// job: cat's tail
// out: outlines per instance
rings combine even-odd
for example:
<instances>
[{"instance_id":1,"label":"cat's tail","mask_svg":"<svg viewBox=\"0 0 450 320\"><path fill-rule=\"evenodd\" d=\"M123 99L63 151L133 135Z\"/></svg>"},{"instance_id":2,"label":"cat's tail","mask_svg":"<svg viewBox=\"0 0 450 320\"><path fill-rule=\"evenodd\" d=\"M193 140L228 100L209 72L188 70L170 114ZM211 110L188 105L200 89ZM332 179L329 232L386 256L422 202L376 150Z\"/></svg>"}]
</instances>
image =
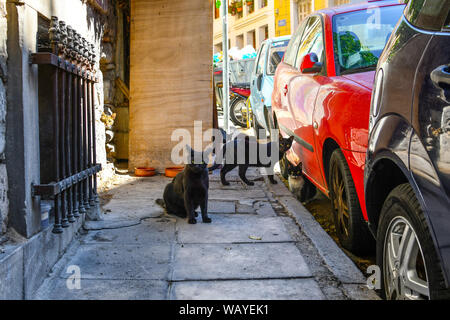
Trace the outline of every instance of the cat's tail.
<instances>
[{"instance_id":1,"label":"cat's tail","mask_svg":"<svg viewBox=\"0 0 450 320\"><path fill-rule=\"evenodd\" d=\"M214 162L212 166L208 168L208 171L211 172L221 167L221 163L217 163L216 161L217 157L217 154L214 159ZM226 144L224 144L220 152L222 153L222 162L225 155L226 149Z\"/></svg>"},{"instance_id":2,"label":"cat's tail","mask_svg":"<svg viewBox=\"0 0 450 320\"><path fill-rule=\"evenodd\" d=\"M163 208L166 209L165 201L162 199L156 199L155 202L157 204Z\"/></svg>"}]
</instances>

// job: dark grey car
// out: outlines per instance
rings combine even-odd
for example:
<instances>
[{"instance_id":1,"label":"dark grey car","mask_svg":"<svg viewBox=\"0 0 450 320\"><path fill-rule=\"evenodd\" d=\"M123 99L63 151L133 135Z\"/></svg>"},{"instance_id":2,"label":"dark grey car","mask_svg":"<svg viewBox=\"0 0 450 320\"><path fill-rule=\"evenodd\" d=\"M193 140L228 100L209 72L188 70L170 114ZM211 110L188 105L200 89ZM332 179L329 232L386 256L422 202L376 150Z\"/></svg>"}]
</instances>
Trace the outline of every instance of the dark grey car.
<instances>
[{"instance_id":1,"label":"dark grey car","mask_svg":"<svg viewBox=\"0 0 450 320\"><path fill-rule=\"evenodd\" d=\"M372 99L371 115L369 125L369 143L365 173L365 195L370 227L377 240L377 263L383 272L382 293L387 299L446 299L450 297L449 285L450 277L450 23L450 0L410 0L401 19L394 30L379 60Z\"/></svg>"}]
</instances>

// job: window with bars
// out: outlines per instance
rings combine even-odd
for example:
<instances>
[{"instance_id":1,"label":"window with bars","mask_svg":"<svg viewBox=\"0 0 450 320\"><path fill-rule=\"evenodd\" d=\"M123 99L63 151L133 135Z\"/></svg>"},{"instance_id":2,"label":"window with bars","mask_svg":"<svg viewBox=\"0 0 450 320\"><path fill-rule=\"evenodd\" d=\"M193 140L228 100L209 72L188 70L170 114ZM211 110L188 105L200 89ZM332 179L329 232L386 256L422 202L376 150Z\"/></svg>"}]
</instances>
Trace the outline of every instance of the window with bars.
<instances>
[{"instance_id":1,"label":"window with bars","mask_svg":"<svg viewBox=\"0 0 450 320\"><path fill-rule=\"evenodd\" d=\"M338 6L342 5L347 4L351 1L349 0L334 0L334 6Z\"/></svg>"},{"instance_id":2,"label":"window with bars","mask_svg":"<svg viewBox=\"0 0 450 320\"><path fill-rule=\"evenodd\" d=\"M215 19L221 18L220 17L220 8L217 8L215 5Z\"/></svg>"},{"instance_id":3,"label":"window with bars","mask_svg":"<svg viewBox=\"0 0 450 320\"><path fill-rule=\"evenodd\" d=\"M299 0L298 3L298 14L299 22L300 22L307 16L312 12L312 1L310 0Z\"/></svg>"}]
</instances>

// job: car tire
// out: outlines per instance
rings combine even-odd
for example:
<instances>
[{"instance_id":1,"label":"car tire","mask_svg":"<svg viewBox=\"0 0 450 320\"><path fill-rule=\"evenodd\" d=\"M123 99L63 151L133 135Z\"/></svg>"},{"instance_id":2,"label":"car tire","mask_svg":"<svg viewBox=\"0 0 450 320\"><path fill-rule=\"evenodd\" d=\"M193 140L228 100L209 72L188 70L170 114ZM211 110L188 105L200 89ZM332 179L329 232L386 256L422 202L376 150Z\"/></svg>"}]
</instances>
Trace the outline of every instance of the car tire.
<instances>
[{"instance_id":1,"label":"car tire","mask_svg":"<svg viewBox=\"0 0 450 320\"><path fill-rule=\"evenodd\" d=\"M375 246L375 242L363 217L359 202L359 200L350 170L347 164L345 157L340 149L336 149L332 154L330 159L328 180L330 197L332 204L332 208L335 226L337 235L341 244L344 248L357 255L363 255L373 250Z\"/></svg>"},{"instance_id":2,"label":"car tire","mask_svg":"<svg viewBox=\"0 0 450 320\"><path fill-rule=\"evenodd\" d=\"M247 128L247 123L246 119L242 113L242 107L246 105L246 101L242 98L238 97L233 100L230 104L230 118L233 123L238 126L245 128Z\"/></svg>"},{"instance_id":3,"label":"car tire","mask_svg":"<svg viewBox=\"0 0 450 320\"><path fill-rule=\"evenodd\" d=\"M386 199L381 210L377 235L377 263L381 270L381 294L383 298L391 299L416 298L443 299L450 299L450 290L446 288L441 265L422 208L411 186L407 183L398 186L392 190ZM419 293L413 294L414 290L409 290L409 283L415 284L412 288L419 288L423 280L428 285L428 296ZM406 239L410 240L412 250L401 250L401 248L410 248L401 245ZM398 253L392 253L396 246L391 244L398 241ZM396 259L395 255L399 256L407 260ZM393 266L392 270L388 270L389 266ZM408 261L414 261L414 263L405 263ZM415 240L411 237L415 235Z\"/></svg>"}]
</instances>

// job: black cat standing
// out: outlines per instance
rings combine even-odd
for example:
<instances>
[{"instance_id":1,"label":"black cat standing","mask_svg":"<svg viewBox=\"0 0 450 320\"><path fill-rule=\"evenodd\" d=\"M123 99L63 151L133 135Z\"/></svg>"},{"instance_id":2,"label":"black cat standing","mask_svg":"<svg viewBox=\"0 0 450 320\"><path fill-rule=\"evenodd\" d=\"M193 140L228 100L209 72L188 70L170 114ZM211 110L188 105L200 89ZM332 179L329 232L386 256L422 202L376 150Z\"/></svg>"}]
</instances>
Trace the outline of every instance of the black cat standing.
<instances>
[{"instance_id":1,"label":"black cat standing","mask_svg":"<svg viewBox=\"0 0 450 320\"><path fill-rule=\"evenodd\" d=\"M208 203L208 198L209 180L207 164L204 160L208 158L210 151L203 153L194 151L188 146L186 147L190 154L190 161L182 172L178 173L171 183L166 186L164 192L164 205L168 213L184 218L188 217L188 223L193 224L197 223L196 218L197 214L195 210L200 207L203 223L212 223L207 213ZM200 163L196 163L196 159L201 159Z\"/></svg>"},{"instance_id":2,"label":"black cat standing","mask_svg":"<svg viewBox=\"0 0 450 320\"><path fill-rule=\"evenodd\" d=\"M249 167L270 167L273 163L263 164L259 158L260 154L259 149L264 150L267 156L271 158L272 144L277 142L271 142L264 144L256 143L256 141L253 137L243 135L223 145L221 153L222 152L223 167L220 172L221 182L223 185L227 185L231 184L226 179L226 174L236 167L239 167L239 176L243 182L253 187L254 183L246 178L246 173ZM277 161L282 158L287 151L291 148L294 137L285 138L280 135L278 140L278 152L279 152ZM250 139L254 139L253 141L257 144L255 149L257 158L255 163L250 163ZM245 152L243 159L244 163L238 164L238 153L239 145L242 145ZM234 148L233 154L234 156L230 159L226 158L226 152L227 148ZM277 183L272 173L268 177L269 181L273 184ZM212 171L220 165L217 163L208 170Z\"/></svg>"}]
</instances>

